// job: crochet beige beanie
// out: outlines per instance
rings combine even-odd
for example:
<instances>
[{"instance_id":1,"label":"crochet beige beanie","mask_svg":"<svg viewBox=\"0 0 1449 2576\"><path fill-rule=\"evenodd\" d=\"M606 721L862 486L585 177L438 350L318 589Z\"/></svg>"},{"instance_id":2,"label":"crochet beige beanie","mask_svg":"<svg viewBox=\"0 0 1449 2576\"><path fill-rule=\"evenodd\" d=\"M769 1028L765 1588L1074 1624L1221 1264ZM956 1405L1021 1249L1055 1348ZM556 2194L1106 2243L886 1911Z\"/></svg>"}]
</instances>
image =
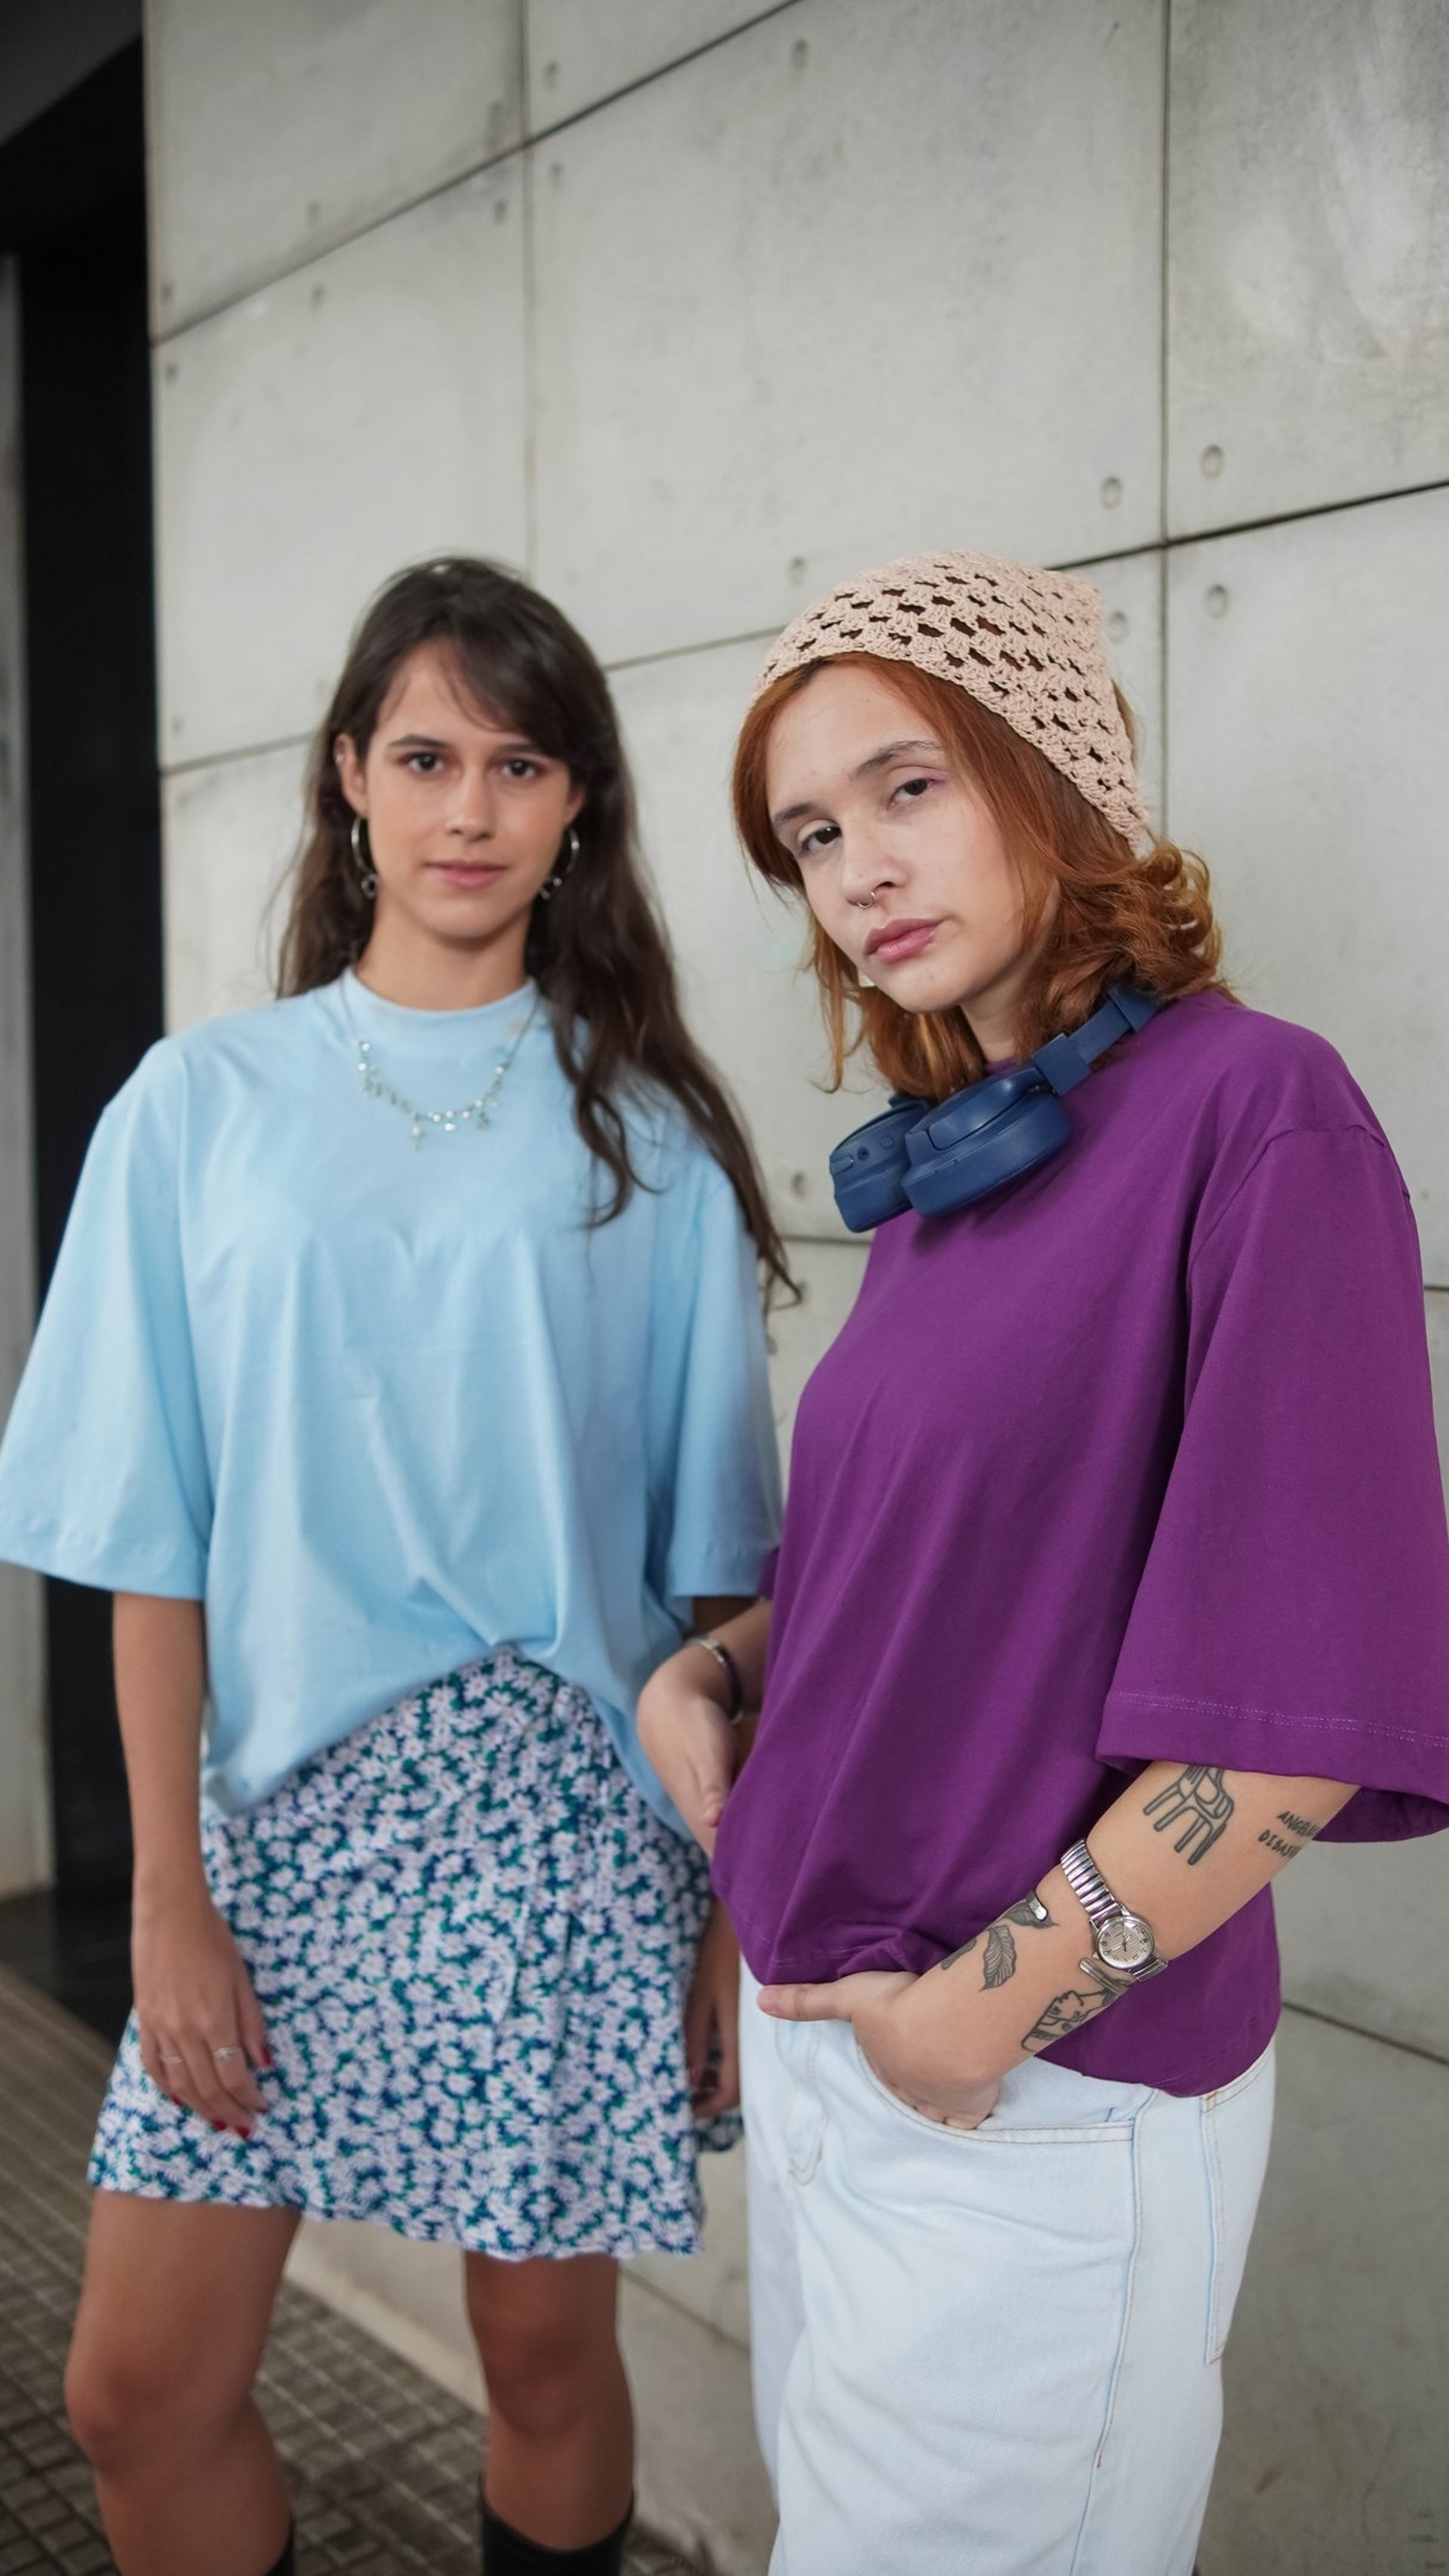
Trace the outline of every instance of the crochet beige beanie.
<instances>
[{"instance_id":1,"label":"crochet beige beanie","mask_svg":"<svg viewBox=\"0 0 1449 2576\"><path fill-rule=\"evenodd\" d=\"M905 662L959 685L1034 745L1134 845L1152 837L1134 767L1131 744L1118 708L1106 654L1101 599L1094 587L1069 575L961 550L897 560L841 585L794 620L780 635L757 680L754 699L784 673L841 655L861 654Z\"/></svg>"}]
</instances>

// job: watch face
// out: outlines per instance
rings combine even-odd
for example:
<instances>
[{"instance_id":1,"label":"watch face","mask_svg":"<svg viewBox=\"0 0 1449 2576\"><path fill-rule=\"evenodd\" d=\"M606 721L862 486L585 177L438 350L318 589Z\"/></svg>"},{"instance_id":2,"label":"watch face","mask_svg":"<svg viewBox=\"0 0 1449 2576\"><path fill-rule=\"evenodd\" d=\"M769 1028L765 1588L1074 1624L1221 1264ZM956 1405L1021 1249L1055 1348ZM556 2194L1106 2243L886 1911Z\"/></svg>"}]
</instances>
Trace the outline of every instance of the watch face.
<instances>
[{"instance_id":1,"label":"watch face","mask_svg":"<svg viewBox=\"0 0 1449 2576\"><path fill-rule=\"evenodd\" d=\"M1143 1967L1153 1958L1154 1938L1151 1925L1127 1911L1107 1921L1097 1933L1096 1947L1103 1964L1120 1973L1130 1973Z\"/></svg>"}]
</instances>

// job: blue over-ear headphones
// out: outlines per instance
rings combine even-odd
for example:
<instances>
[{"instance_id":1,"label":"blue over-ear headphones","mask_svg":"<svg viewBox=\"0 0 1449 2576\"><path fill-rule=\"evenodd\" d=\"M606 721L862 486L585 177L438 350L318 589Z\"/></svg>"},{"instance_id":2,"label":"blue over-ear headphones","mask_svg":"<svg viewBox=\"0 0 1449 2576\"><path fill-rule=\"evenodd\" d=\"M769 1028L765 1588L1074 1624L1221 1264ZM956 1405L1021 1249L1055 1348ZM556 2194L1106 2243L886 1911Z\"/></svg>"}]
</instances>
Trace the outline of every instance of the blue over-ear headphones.
<instances>
[{"instance_id":1,"label":"blue over-ear headphones","mask_svg":"<svg viewBox=\"0 0 1449 2576\"><path fill-rule=\"evenodd\" d=\"M898 1095L888 1109L847 1138L830 1155L830 1170L837 1207L848 1229L864 1232L909 1209L928 1217L964 1208L1040 1167L1069 1140L1073 1128L1060 1098L1088 1076L1097 1061L1116 1041L1147 1024L1160 1006L1154 998L1129 986L1114 985L1095 1014L1075 1033L1055 1037L1033 1055L1028 1064L986 1076L937 1105Z\"/></svg>"}]
</instances>

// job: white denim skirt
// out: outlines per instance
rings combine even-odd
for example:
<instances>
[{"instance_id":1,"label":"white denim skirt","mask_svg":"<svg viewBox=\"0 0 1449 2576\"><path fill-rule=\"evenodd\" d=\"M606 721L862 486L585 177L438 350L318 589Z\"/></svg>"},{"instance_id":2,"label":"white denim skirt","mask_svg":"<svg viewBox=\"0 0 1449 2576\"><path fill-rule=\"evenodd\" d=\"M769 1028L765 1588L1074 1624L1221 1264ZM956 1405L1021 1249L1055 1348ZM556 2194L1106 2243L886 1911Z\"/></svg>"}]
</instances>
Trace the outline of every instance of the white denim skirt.
<instances>
[{"instance_id":1,"label":"white denim skirt","mask_svg":"<svg viewBox=\"0 0 1449 2576\"><path fill-rule=\"evenodd\" d=\"M1125 2576L1190 2576L1221 2427L1220 2361L1242 2276L1268 2152L1274 2091L1273 2051L1219 2092L1188 2098L1085 2076L1040 2056L1009 2073L990 2119L973 2132L936 2125L898 2100L867 2064L847 2023L784 2024L761 2016L746 1978L742 2038L750 2210L753 2359L760 2436L782 2516L771 2576Z\"/></svg>"}]
</instances>

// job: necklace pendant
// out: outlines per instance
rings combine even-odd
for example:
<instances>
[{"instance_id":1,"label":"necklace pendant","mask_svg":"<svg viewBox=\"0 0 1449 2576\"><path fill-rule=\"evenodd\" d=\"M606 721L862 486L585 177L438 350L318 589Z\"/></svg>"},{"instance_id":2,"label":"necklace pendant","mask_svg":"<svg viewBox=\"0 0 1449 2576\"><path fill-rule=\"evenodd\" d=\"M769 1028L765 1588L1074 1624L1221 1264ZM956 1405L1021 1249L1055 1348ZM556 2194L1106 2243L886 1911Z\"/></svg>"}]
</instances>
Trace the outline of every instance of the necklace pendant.
<instances>
[{"instance_id":1,"label":"necklace pendant","mask_svg":"<svg viewBox=\"0 0 1449 2576\"><path fill-rule=\"evenodd\" d=\"M356 1068L363 1095L383 1102L406 1116L413 1150L418 1150L429 1126L450 1134L471 1124L479 1134L490 1128L503 1084L520 1047L534 1021L539 1006L537 995L496 1065L487 1090L461 1106L426 1110L403 1094L388 1080L373 1059L371 1043L352 1028L344 987L343 1010L354 1045Z\"/></svg>"}]
</instances>

